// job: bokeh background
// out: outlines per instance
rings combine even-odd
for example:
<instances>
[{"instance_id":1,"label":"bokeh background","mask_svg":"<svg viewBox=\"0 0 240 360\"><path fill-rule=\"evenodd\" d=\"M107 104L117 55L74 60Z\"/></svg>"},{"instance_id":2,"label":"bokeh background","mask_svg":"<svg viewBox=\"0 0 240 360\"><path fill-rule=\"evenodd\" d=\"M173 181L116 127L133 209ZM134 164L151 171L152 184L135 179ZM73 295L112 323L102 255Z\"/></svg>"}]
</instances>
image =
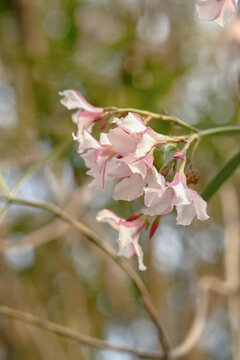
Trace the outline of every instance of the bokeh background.
<instances>
[{"instance_id":1,"label":"bokeh background","mask_svg":"<svg viewBox=\"0 0 240 360\"><path fill-rule=\"evenodd\" d=\"M95 223L96 212L103 207L111 208L122 216L129 216L138 205L112 201L113 184L108 182L105 190L89 189L84 164L77 152L77 145L71 141L71 133L76 130L68 111L60 104L58 92L67 89L79 89L94 106L138 107L158 112L165 110L200 128L239 123L239 76L240 36L237 30L240 25L237 15L225 30L214 23L206 23L196 18L193 0L113 0L0 0L0 168L10 189L14 186L18 196L51 201L61 206L102 235L102 239L117 249L115 232L108 227ZM139 301L139 294L126 276L113 262L83 239L80 233L44 211L13 205L1 212L0 237L0 302L54 321L85 333L114 343L152 350L158 349L156 329ZM203 223L194 221L190 227L176 227L175 214L163 217L159 228L151 242L144 235L141 241L148 270L141 275L146 283L173 345L179 344L185 337L192 323L198 301L197 282L200 276L207 274L225 278L224 251L227 221L225 206L229 201L228 213L237 215L240 172L236 171L226 187L210 201L208 211L211 219ZM0 359L65 360L85 359L104 360L133 360L137 357L88 348L2 316L0 320ZM211 295L209 312L204 331L195 349L183 359L232 360L232 339L226 299ZM197 188L201 193L207 184L239 148L239 137L211 137L202 141L195 156L194 165L203 172ZM175 130L169 124L152 121L154 128L164 133ZM137 269L136 259L132 258L130 263Z\"/></svg>"}]
</instances>

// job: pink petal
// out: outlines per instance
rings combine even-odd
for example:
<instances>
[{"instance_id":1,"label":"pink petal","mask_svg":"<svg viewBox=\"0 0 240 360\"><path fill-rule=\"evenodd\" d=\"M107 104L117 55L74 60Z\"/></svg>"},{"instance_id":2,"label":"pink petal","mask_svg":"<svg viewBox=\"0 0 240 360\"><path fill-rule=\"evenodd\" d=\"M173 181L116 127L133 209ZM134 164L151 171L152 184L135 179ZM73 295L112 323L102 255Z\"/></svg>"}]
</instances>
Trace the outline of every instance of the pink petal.
<instances>
[{"instance_id":1,"label":"pink petal","mask_svg":"<svg viewBox=\"0 0 240 360\"><path fill-rule=\"evenodd\" d=\"M225 26L227 22L228 22L230 18L236 10L237 2L237 0L226 0L223 7L220 15L218 20L218 24L222 26Z\"/></svg>"},{"instance_id":2,"label":"pink petal","mask_svg":"<svg viewBox=\"0 0 240 360\"><path fill-rule=\"evenodd\" d=\"M99 113L103 112L103 108L101 108L95 107L88 103L81 93L79 91L73 90L64 90L63 92L59 92L60 95L64 96L64 98L60 100L61 104L62 104L70 110L73 109L79 109L84 110L95 113Z\"/></svg>"},{"instance_id":3,"label":"pink petal","mask_svg":"<svg viewBox=\"0 0 240 360\"><path fill-rule=\"evenodd\" d=\"M198 15L200 19L210 21L212 21L219 17L226 0L206 0L202 1L197 1L196 6L196 10Z\"/></svg>"},{"instance_id":4,"label":"pink petal","mask_svg":"<svg viewBox=\"0 0 240 360\"><path fill-rule=\"evenodd\" d=\"M112 179L117 179L130 176L131 175L131 171L127 165L123 162L120 162L122 161L115 158L114 158L109 162L108 171L108 176Z\"/></svg>"},{"instance_id":5,"label":"pink petal","mask_svg":"<svg viewBox=\"0 0 240 360\"><path fill-rule=\"evenodd\" d=\"M146 127L143 123L141 117L137 114L129 112L127 116L124 118L120 118L122 119L115 118L113 121L113 123L115 123L119 126L124 130L129 133L138 133L143 132L146 128Z\"/></svg>"},{"instance_id":6,"label":"pink petal","mask_svg":"<svg viewBox=\"0 0 240 360\"><path fill-rule=\"evenodd\" d=\"M162 215L170 213L173 210L174 196L173 192L168 189L162 193L160 197L151 202L151 204L148 208L143 210L143 214L153 216L158 215ZM145 204L149 203L148 202L146 198L145 199ZM145 193L146 195L146 190L148 189L145 189Z\"/></svg>"},{"instance_id":7,"label":"pink petal","mask_svg":"<svg viewBox=\"0 0 240 360\"><path fill-rule=\"evenodd\" d=\"M82 134L78 134L76 137L73 133L73 139L79 142L78 152L81 153L86 150L91 149L100 149L101 147L98 141L90 134L86 131L84 130Z\"/></svg>"},{"instance_id":8,"label":"pink petal","mask_svg":"<svg viewBox=\"0 0 240 360\"><path fill-rule=\"evenodd\" d=\"M122 200L131 201L136 199L142 195L143 194L143 190L146 183L139 174L134 174L127 178L126 178L120 181L115 187L113 198L116 200Z\"/></svg>"},{"instance_id":9,"label":"pink petal","mask_svg":"<svg viewBox=\"0 0 240 360\"><path fill-rule=\"evenodd\" d=\"M180 205L189 204L190 202L189 194L188 193L188 189L186 185L186 178L184 174L177 173L174 178L174 180L170 183L168 183L168 187L172 189L174 192L174 205Z\"/></svg>"},{"instance_id":10,"label":"pink petal","mask_svg":"<svg viewBox=\"0 0 240 360\"><path fill-rule=\"evenodd\" d=\"M148 174L147 182L149 187L156 187L165 189L166 187L166 181L164 177L160 174L159 174L157 170L153 165L153 167L149 169Z\"/></svg>"},{"instance_id":11,"label":"pink petal","mask_svg":"<svg viewBox=\"0 0 240 360\"><path fill-rule=\"evenodd\" d=\"M145 155L150 151L151 151L153 147L161 145L165 143L166 141L166 137L163 135L157 133L149 127L144 131L144 132L137 146L136 155L137 157L141 157Z\"/></svg>"},{"instance_id":12,"label":"pink petal","mask_svg":"<svg viewBox=\"0 0 240 360\"><path fill-rule=\"evenodd\" d=\"M112 130L110 130L108 134L108 138L110 142L114 148L116 152L117 153L123 156L127 155L127 154L135 152L138 139L131 135L126 133L126 132L119 127Z\"/></svg>"}]
</instances>

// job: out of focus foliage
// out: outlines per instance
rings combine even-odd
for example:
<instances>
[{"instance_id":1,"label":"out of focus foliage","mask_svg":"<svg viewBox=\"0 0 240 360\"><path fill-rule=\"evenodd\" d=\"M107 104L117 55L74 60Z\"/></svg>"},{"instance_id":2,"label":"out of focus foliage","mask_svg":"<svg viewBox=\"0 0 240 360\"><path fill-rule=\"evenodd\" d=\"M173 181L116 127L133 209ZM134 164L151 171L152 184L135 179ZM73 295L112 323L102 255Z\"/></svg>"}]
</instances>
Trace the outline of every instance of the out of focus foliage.
<instances>
[{"instance_id":1,"label":"out of focus foliage","mask_svg":"<svg viewBox=\"0 0 240 360\"><path fill-rule=\"evenodd\" d=\"M71 138L71 134L75 129L68 111L60 105L58 92L65 89L80 89L91 103L97 106L138 107L158 112L165 110L200 128L210 127L239 122L239 98L238 81L240 47L231 35L231 27L223 29L212 23L207 24L196 19L194 1L176 0L143 1L137 0L30 0L0 0L0 167L9 187L13 186L27 170ZM89 334L119 343L152 350L157 347L156 329L137 300L138 295L134 287L116 265L83 240L81 235L43 211L11 206L1 217L0 249L2 254L0 266L0 302L37 314ZM204 224L195 222L190 228L176 227L174 216L165 216L153 240L142 239L148 271L143 275L173 344L179 343L184 337L191 324L196 304L196 280L202 274L214 274L223 278L223 261L224 233L220 198L216 195L209 207L210 220ZM114 232L103 233L103 227L95 222L96 211L103 207L113 208L119 215L128 216L136 205L112 201L112 183L107 184L105 191L89 190L83 163L76 151L76 145L71 143L59 154L54 155L30 177L26 178L18 192L19 196L51 201L67 208L71 214L103 234L103 240L111 243L115 248ZM95 350L77 345L28 326L0 318L0 359L89 359L106 360L134 359L132 356ZM223 302L214 301L201 342L188 358L226 360L231 358L230 334L227 314ZM228 137L214 138L203 140L195 156L195 166L202 170L202 178L198 186L200 192L223 165L237 150L239 138ZM174 130L169 124L151 121L154 128L165 133ZM25 241L24 247L8 249L9 244L20 242ZM232 179L233 186L239 184L239 171Z\"/></svg>"}]
</instances>

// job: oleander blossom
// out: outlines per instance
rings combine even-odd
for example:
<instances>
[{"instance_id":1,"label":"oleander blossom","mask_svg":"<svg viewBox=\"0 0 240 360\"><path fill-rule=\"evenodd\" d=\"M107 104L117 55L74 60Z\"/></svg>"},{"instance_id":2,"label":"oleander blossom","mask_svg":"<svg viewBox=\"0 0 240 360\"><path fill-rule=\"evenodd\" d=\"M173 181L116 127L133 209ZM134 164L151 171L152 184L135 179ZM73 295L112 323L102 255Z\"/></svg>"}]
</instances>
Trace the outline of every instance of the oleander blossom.
<instances>
[{"instance_id":1,"label":"oleander blossom","mask_svg":"<svg viewBox=\"0 0 240 360\"><path fill-rule=\"evenodd\" d=\"M217 19L219 20L217 21L220 26L225 26L229 20L230 18L236 10L238 0L201 0L196 2L196 10L198 15L200 19L209 21L213 21Z\"/></svg>"},{"instance_id":2,"label":"oleander blossom","mask_svg":"<svg viewBox=\"0 0 240 360\"><path fill-rule=\"evenodd\" d=\"M91 133L93 127L95 123L103 119L104 112L104 108L95 107L87 102L81 93L81 92L74 90L64 90L63 92L59 92L60 95L65 97L60 100L61 104L65 106L68 110L79 109L72 116L72 121L76 124L78 128L77 135L80 141L82 135L84 131Z\"/></svg>"},{"instance_id":3,"label":"oleander blossom","mask_svg":"<svg viewBox=\"0 0 240 360\"><path fill-rule=\"evenodd\" d=\"M127 258L131 258L136 253L138 260L139 270L143 271L147 269L143 262L143 252L141 247L138 242L139 242L139 237L141 232L145 227L145 222L143 218L138 215L134 215L127 219L122 218L118 216L113 212L104 208L103 210L99 211L96 218L100 222L105 222L109 224L113 228L118 231L118 240L119 248L118 255L123 256Z\"/></svg>"},{"instance_id":4,"label":"oleander blossom","mask_svg":"<svg viewBox=\"0 0 240 360\"><path fill-rule=\"evenodd\" d=\"M143 195L144 188L148 183L148 179L151 175L153 164L153 148L164 144L169 141L179 142L179 138L172 138L157 133L149 127L145 126L141 117L137 114L129 113L125 118L115 118L112 123L117 126L108 132L100 134L100 140L96 140L87 130L83 130L81 134L73 135L73 137L79 144L78 151L84 160L86 165L89 169L86 174L93 176L94 180L88 185L93 186L99 186L104 188L106 178L113 180L119 180L115 187L113 197L116 200L121 200L132 201Z\"/></svg>"},{"instance_id":5,"label":"oleander blossom","mask_svg":"<svg viewBox=\"0 0 240 360\"><path fill-rule=\"evenodd\" d=\"M144 189L145 194L144 198L144 202L147 208L142 211L146 215L154 216L167 214L173 211L175 205L177 212L177 225L189 225L195 216L200 220L207 220L209 217L206 212L207 204L197 192L187 187L185 174L181 172L177 173L171 183L167 182L163 176L154 171L151 181L149 182L149 186Z\"/></svg>"}]
</instances>

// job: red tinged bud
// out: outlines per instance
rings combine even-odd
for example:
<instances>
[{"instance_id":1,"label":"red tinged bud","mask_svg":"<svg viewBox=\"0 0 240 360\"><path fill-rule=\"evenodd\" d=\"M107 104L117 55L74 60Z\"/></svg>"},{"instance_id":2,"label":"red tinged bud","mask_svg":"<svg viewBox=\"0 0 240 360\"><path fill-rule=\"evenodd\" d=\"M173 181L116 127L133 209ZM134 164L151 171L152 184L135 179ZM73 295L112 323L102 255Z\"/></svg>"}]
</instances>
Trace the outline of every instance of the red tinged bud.
<instances>
[{"instance_id":1,"label":"red tinged bud","mask_svg":"<svg viewBox=\"0 0 240 360\"><path fill-rule=\"evenodd\" d=\"M133 221L137 219L142 215L139 214L133 214L127 218L126 221L129 222Z\"/></svg>"},{"instance_id":2,"label":"red tinged bud","mask_svg":"<svg viewBox=\"0 0 240 360\"><path fill-rule=\"evenodd\" d=\"M149 238L151 239L155 233L159 225L160 220L160 216L157 216L154 220L151 226L149 234Z\"/></svg>"},{"instance_id":3,"label":"red tinged bud","mask_svg":"<svg viewBox=\"0 0 240 360\"><path fill-rule=\"evenodd\" d=\"M100 125L99 130L104 130L106 128L107 124L105 121L102 125L101 123L101 127Z\"/></svg>"},{"instance_id":4,"label":"red tinged bud","mask_svg":"<svg viewBox=\"0 0 240 360\"><path fill-rule=\"evenodd\" d=\"M176 159L182 159L183 157L183 152L182 151L178 151L172 156Z\"/></svg>"}]
</instances>

